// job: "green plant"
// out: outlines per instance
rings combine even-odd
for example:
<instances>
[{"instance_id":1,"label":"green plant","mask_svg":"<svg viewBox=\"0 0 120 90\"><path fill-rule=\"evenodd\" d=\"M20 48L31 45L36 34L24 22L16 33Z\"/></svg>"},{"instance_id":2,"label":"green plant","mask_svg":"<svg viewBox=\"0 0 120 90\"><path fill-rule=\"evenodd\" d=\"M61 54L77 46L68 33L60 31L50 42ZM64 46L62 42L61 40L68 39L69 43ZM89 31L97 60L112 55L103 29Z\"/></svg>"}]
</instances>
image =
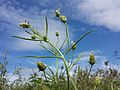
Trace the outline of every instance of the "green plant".
<instances>
[{"instance_id":1,"label":"green plant","mask_svg":"<svg viewBox=\"0 0 120 90\"><path fill-rule=\"evenodd\" d=\"M32 58L56 58L56 75L54 75L53 71L47 66L52 73L53 75L53 79L55 83L58 83L58 60L61 59L62 59L64 64L65 70L64 74L63 72L63 77L65 73L67 77L67 89L70 90L70 83L71 83L75 90L78 90L76 85L73 79L70 75L70 73L69 73L73 66L77 64L76 63L80 60L80 54L77 59L73 61L71 63L71 65L69 65L70 61L70 53L71 49L73 52L76 48L76 45L86 36L90 33L94 31L92 30L93 31L89 31L82 36L75 42L72 44L70 44L69 35L68 27L67 22L67 17L63 15L61 15L60 11L58 8L55 12L56 17L60 19L61 23L62 21L66 28L65 32L66 34L66 36L65 41L60 45L62 46L56 45L49 40L48 35L48 20L46 16L45 19L45 23L46 21L45 26L46 26L45 29L45 35L39 32L38 31L38 30L33 27L28 23L30 22L26 22L26 21L20 24L21 27L25 29L25 32L31 35L31 38L26 38L18 36L12 36L16 38L32 41L35 41L40 42L40 46L45 49L50 53L53 55L51 56L25 56L23 57ZM60 33L56 32L57 41L58 43L56 44L59 44L59 34ZM62 49L65 43L67 43L67 45L66 49L62 51ZM44 46L43 42L47 44L50 48L49 48L45 46ZM74 55L74 51L72 55L73 56L75 56ZM28 29L31 31L26 30ZM72 56L72 60L73 60L73 58ZM47 76L46 79L47 81ZM67 57L69 58L66 58ZM40 71L40 68L39 69ZM45 74L45 71L44 72Z\"/></svg>"}]
</instances>

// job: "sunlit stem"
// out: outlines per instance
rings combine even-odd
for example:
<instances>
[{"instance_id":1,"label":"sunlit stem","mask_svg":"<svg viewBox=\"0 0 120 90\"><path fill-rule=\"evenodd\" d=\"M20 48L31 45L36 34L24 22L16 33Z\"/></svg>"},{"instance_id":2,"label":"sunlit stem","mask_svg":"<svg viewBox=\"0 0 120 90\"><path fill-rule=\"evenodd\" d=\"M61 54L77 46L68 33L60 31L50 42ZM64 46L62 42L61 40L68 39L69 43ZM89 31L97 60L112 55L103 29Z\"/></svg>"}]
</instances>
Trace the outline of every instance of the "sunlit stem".
<instances>
[{"instance_id":1,"label":"sunlit stem","mask_svg":"<svg viewBox=\"0 0 120 90\"><path fill-rule=\"evenodd\" d=\"M58 62L58 58L56 58L56 78L58 82L58 69L59 67Z\"/></svg>"},{"instance_id":2,"label":"sunlit stem","mask_svg":"<svg viewBox=\"0 0 120 90\"><path fill-rule=\"evenodd\" d=\"M70 45L69 44L69 34L68 27L67 23L65 23L66 31L66 38L68 47L67 50L68 50ZM70 52L68 52L68 64L69 66L70 58Z\"/></svg>"},{"instance_id":3,"label":"sunlit stem","mask_svg":"<svg viewBox=\"0 0 120 90\"><path fill-rule=\"evenodd\" d=\"M74 56L74 50L72 50L72 58L71 63L69 67L71 67L73 62Z\"/></svg>"},{"instance_id":4,"label":"sunlit stem","mask_svg":"<svg viewBox=\"0 0 120 90\"><path fill-rule=\"evenodd\" d=\"M55 48L58 52L60 54L65 66L66 70L67 77L68 83L68 90L69 90L69 72L66 60L64 56L60 50L58 48L48 41L49 44Z\"/></svg>"},{"instance_id":5,"label":"sunlit stem","mask_svg":"<svg viewBox=\"0 0 120 90\"><path fill-rule=\"evenodd\" d=\"M59 47L59 37L57 35L57 47Z\"/></svg>"}]
</instances>

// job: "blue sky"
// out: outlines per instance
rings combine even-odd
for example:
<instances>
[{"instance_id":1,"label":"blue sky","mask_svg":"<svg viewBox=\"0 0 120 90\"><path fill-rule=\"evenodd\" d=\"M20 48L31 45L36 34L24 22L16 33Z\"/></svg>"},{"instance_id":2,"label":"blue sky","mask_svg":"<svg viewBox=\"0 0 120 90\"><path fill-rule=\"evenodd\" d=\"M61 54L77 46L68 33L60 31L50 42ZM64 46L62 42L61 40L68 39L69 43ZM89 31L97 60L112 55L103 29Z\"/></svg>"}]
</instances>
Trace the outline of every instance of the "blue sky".
<instances>
[{"instance_id":1,"label":"blue sky","mask_svg":"<svg viewBox=\"0 0 120 90\"><path fill-rule=\"evenodd\" d=\"M48 53L39 47L37 43L30 42L17 39L16 39L10 36L17 35L26 37L30 37L26 34L25 34L23 29L19 27L19 25L22 21L27 20L31 22L29 23L42 32L44 31L44 16L48 16L49 30L49 37L52 41L56 41L56 39L54 35L57 30L60 34L60 42L64 41L65 35L65 29L64 25L60 21L56 19L53 13L53 10L60 8L62 14L66 16L68 20L69 29L70 33L70 39L74 41L76 40L87 31L96 29L94 30L97 30L86 37L77 45L77 49L75 54L75 58L82 52L84 53L82 59L79 63L82 67L86 67L87 64L88 66L89 53L90 55L91 50L93 50L96 56L97 63L96 66L99 67L104 67L103 63L105 60L109 60L111 64L111 66L115 67L117 66L113 64L116 63L120 66L120 61L113 58L113 54L116 50L120 51L120 1L116 0L116 2L114 2L114 0L64 0L0 0L0 52L1 52L7 49L9 53L9 63L8 68L10 72L12 72L15 66L20 65L23 67L28 68L36 68L36 62L38 61L42 61L46 63L48 65L55 66L55 60L49 59L22 59L18 58L19 56L28 55L45 55Z\"/></svg>"}]
</instances>

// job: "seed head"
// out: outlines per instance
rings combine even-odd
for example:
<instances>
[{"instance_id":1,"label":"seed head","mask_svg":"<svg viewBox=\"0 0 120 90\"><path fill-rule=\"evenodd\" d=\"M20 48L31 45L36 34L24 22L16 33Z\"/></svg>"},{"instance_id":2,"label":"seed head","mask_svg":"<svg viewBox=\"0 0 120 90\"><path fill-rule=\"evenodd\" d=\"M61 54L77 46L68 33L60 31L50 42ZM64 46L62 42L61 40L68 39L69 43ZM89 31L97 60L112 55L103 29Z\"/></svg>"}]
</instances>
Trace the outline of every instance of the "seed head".
<instances>
[{"instance_id":1,"label":"seed head","mask_svg":"<svg viewBox=\"0 0 120 90\"><path fill-rule=\"evenodd\" d=\"M63 23L66 23L67 19L66 16L62 15L61 14L60 19Z\"/></svg>"},{"instance_id":2,"label":"seed head","mask_svg":"<svg viewBox=\"0 0 120 90\"><path fill-rule=\"evenodd\" d=\"M34 36L33 34L31 37L32 40L35 40L36 38L35 34Z\"/></svg>"},{"instance_id":3,"label":"seed head","mask_svg":"<svg viewBox=\"0 0 120 90\"><path fill-rule=\"evenodd\" d=\"M56 9L58 10L55 10L55 16L58 17L60 16L60 9Z\"/></svg>"},{"instance_id":4,"label":"seed head","mask_svg":"<svg viewBox=\"0 0 120 90\"><path fill-rule=\"evenodd\" d=\"M43 71L47 68L46 67L42 62L37 62L37 66L39 70L39 71Z\"/></svg>"},{"instance_id":5,"label":"seed head","mask_svg":"<svg viewBox=\"0 0 120 90\"><path fill-rule=\"evenodd\" d=\"M72 50L75 50L76 48L76 44L74 42L72 45Z\"/></svg>"},{"instance_id":6,"label":"seed head","mask_svg":"<svg viewBox=\"0 0 120 90\"><path fill-rule=\"evenodd\" d=\"M93 65L96 63L95 57L93 53L90 54L89 62L92 66Z\"/></svg>"},{"instance_id":7,"label":"seed head","mask_svg":"<svg viewBox=\"0 0 120 90\"><path fill-rule=\"evenodd\" d=\"M27 21L20 23L20 27L28 29L26 28L30 28L30 26L29 22L27 23L25 22Z\"/></svg>"},{"instance_id":8,"label":"seed head","mask_svg":"<svg viewBox=\"0 0 120 90\"><path fill-rule=\"evenodd\" d=\"M56 32L56 36L58 37L59 36L59 32Z\"/></svg>"}]
</instances>

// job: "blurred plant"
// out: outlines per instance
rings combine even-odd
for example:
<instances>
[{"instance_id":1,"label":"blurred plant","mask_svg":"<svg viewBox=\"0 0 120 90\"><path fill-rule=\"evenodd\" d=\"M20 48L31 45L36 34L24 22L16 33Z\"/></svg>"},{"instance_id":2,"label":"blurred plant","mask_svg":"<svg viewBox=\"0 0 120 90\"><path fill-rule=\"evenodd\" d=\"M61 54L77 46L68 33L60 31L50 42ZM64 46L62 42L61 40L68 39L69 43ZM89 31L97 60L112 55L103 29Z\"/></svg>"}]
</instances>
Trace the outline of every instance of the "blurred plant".
<instances>
[{"instance_id":1,"label":"blurred plant","mask_svg":"<svg viewBox=\"0 0 120 90\"><path fill-rule=\"evenodd\" d=\"M0 61L0 90L4 90L4 89L8 88L8 82L7 75L8 77L7 66L8 63L7 58L8 52L6 50L4 53L3 51L3 56L0 57L1 61L0 59L1 63Z\"/></svg>"}]
</instances>

